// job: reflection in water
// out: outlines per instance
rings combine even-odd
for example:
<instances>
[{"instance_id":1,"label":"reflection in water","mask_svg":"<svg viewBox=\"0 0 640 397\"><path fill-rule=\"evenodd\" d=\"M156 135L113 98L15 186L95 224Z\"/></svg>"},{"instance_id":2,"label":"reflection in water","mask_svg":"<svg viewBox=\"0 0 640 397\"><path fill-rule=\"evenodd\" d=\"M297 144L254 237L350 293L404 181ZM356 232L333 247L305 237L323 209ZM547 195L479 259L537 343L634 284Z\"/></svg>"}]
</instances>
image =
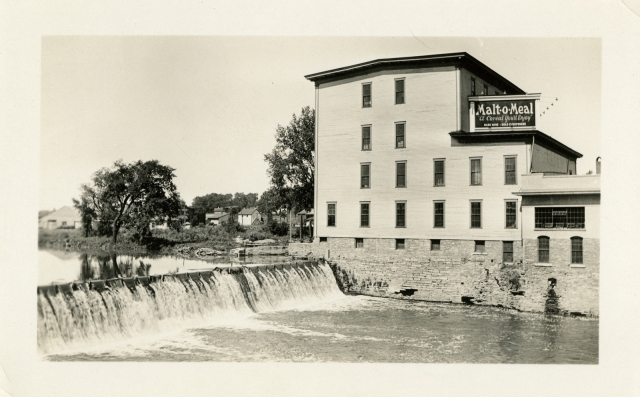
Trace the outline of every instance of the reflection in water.
<instances>
[{"instance_id":1,"label":"reflection in water","mask_svg":"<svg viewBox=\"0 0 640 397\"><path fill-rule=\"evenodd\" d=\"M151 263L144 263L141 259L137 259L129 257L118 257L115 253L108 255L109 254L100 255L83 253L79 256L80 266L79 281L86 281L102 279L109 279L119 277L146 276L150 275Z\"/></svg>"}]
</instances>

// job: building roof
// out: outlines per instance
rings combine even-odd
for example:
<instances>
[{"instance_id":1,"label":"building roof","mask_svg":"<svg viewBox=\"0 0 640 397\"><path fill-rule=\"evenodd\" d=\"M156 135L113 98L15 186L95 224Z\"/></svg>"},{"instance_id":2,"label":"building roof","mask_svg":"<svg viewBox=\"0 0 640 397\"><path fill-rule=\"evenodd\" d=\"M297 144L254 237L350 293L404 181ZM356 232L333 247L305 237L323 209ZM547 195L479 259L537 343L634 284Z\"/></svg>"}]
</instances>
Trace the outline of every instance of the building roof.
<instances>
[{"instance_id":1,"label":"building roof","mask_svg":"<svg viewBox=\"0 0 640 397\"><path fill-rule=\"evenodd\" d=\"M59 218L77 218L78 222L81 218L81 214L76 208L68 206L64 206L59 209L48 214L38 219L43 220Z\"/></svg>"},{"instance_id":2,"label":"building roof","mask_svg":"<svg viewBox=\"0 0 640 397\"><path fill-rule=\"evenodd\" d=\"M221 212L217 212L213 213L210 213L206 214L205 219L218 219L224 216L227 216L228 214L229 213Z\"/></svg>"},{"instance_id":3,"label":"building roof","mask_svg":"<svg viewBox=\"0 0 640 397\"><path fill-rule=\"evenodd\" d=\"M460 143L480 143L503 142L512 142L523 141L529 143L534 141L543 145L559 151L573 158L581 158L583 155L560 142L548 135L538 130L526 130L522 131L490 131L474 132L456 131L449 133L452 137L457 139Z\"/></svg>"},{"instance_id":4,"label":"building roof","mask_svg":"<svg viewBox=\"0 0 640 397\"><path fill-rule=\"evenodd\" d=\"M257 208L253 207L249 207L251 208L244 208L237 214L240 215L250 215L254 213L255 212L257 212Z\"/></svg>"},{"instance_id":5,"label":"building roof","mask_svg":"<svg viewBox=\"0 0 640 397\"><path fill-rule=\"evenodd\" d=\"M474 73L489 83L502 89L504 86L508 94L525 94L525 91L521 89L511 82L472 56L465 52L459 52L455 53L437 54L419 56L378 59L361 63L306 75L305 78L316 83L316 85L326 82L333 81L368 73L384 70L390 70L404 68L457 66L462 67Z\"/></svg>"},{"instance_id":6,"label":"building roof","mask_svg":"<svg viewBox=\"0 0 640 397\"><path fill-rule=\"evenodd\" d=\"M541 173L522 175L522 184L520 190L513 192L514 195L523 196L557 195L600 194L601 192L600 184L601 180L600 174L580 175L545 175Z\"/></svg>"}]
</instances>

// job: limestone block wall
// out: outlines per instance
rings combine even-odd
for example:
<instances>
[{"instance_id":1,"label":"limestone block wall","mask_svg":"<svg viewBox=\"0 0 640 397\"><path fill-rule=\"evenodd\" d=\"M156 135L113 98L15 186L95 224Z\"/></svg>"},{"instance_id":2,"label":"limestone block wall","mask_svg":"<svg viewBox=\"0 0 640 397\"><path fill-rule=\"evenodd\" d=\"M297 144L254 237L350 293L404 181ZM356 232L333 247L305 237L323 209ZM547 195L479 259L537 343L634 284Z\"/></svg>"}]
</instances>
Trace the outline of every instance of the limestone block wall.
<instances>
[{"instance_id":1,"label":"limestone block wall","mask_svg":"<svg viewBox=\"0 0 640 397\"><path fill-rule=\"evenodd\" d=\"M325 257L330 261L343 290L367 295L459 303L468 302L483 305L500 306L524 311L545 312L550 278L555 278L557 283L554 289L558 297L558 308L561 313L597 316L599 312L599 244L595 241L584 241L584 268L571 268L566 260L563 265L553 265L549 267L536 266L533 261L533 250L537 250L537 241L525 241L524 252L520 242L514 242L514 263L502 264L502 241L486 241L486 254L474 254L474 241L458 240L441 240L441 251L430 251L430 240L416 239L406 239L406 250L395 250L395 239L364 239L364 248L355 248L354 238L329 238L326 243L290 244L289 249L292 254L305 255L310 253L317 257ZM566 257L561 251L556 255ZM567 248L570 255L570 244Z\"/></svg>"}]
</instances>

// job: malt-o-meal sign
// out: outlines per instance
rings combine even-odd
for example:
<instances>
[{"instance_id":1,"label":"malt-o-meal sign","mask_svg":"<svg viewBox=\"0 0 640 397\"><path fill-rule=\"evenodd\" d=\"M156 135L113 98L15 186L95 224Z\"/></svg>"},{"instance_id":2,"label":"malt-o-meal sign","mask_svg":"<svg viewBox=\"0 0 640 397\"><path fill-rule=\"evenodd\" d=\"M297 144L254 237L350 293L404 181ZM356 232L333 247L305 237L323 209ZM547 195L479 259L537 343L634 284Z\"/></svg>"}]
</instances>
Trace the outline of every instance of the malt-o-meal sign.
<instances>
[{"instance_id":1,"label":"malt-o-meal sign","mask_svg":"<svg viewBox=\"0 0 640 397\"><path fill-rule=\"evenodd\" d=\"M503 128L526 127L536 127L535 112L535 99L526 99L524 100L500 100L475 102L475 128Z\"/></svg>"}]
</instances>

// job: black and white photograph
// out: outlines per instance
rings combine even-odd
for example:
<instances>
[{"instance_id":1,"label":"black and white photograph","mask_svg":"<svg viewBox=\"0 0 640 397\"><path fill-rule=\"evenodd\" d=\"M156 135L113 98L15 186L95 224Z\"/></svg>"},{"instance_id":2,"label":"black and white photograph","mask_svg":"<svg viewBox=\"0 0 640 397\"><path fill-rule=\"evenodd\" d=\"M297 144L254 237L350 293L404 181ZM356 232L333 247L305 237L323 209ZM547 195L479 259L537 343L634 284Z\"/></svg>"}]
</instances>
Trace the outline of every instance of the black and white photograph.
<instances>
[{"instance_id":1,"label":"black and white photograph","mask_svg":"<svg viewBox=\"0 0 640 397\"><path fill-rule=\"evenodd\" d=\"M633 248L635 182L621 170L637 162L631 122L621 117L621 107L635 108L640 96L615 96L615 87L631 91L623 72L614 73L627 42L606 37L615 22L638 32L635 3L620 1L616 11L595 0L589 18L596 19L595 5L611 18L599 28L570 16L575 4L550 17L554 2L541 3L541 16L530 16L520 35L513 19L499 35L486 24L454 32L444 18L436 28L419 28L417 13L403 29L391 24L372 31L353 27L330 33L347 15L322 20L332 12L312 6L315 14L294 22L296 13L283 6L212 4L158 7L151 13L177 22L159 27L156 20L112 20L116 14L90 14L105 26L47 24L30 36L37 58L23 58L30 80L31 116L3 132L10 195L3 199L3 255L12 268L3 281L3 305L13 319L1 328L27 350L4 339L1 386L6 395L62 395L66 384L74 392L99 389L96 395L207 395L206 382L222 395L383 395L424 392L431 381L436 395L522 391L527 395L603 394L607 375L614 384L610 394L631 395L634 366L625 355L638 349L631 335L638 322L628 253L614 247ZM385 12L352 4L344 8L361 12L357 24ZM569 35L545 17L583 28ZM455 10L433 4L454 24ZM24 384L30 371L42 377L38 384ZM531 24L536 19L551 33L540 35ZM430 7L404 4L404 14ZM2 56L14 70L20 57ZM509 13L503 8L495 22L508 21ZM207 26L206 14L222 25ZM3 75L7 88L20 86ZM49 4L39 12L63 10ZM144 11L131 6L132 16Z\"/></svg>"}]
</instances>

